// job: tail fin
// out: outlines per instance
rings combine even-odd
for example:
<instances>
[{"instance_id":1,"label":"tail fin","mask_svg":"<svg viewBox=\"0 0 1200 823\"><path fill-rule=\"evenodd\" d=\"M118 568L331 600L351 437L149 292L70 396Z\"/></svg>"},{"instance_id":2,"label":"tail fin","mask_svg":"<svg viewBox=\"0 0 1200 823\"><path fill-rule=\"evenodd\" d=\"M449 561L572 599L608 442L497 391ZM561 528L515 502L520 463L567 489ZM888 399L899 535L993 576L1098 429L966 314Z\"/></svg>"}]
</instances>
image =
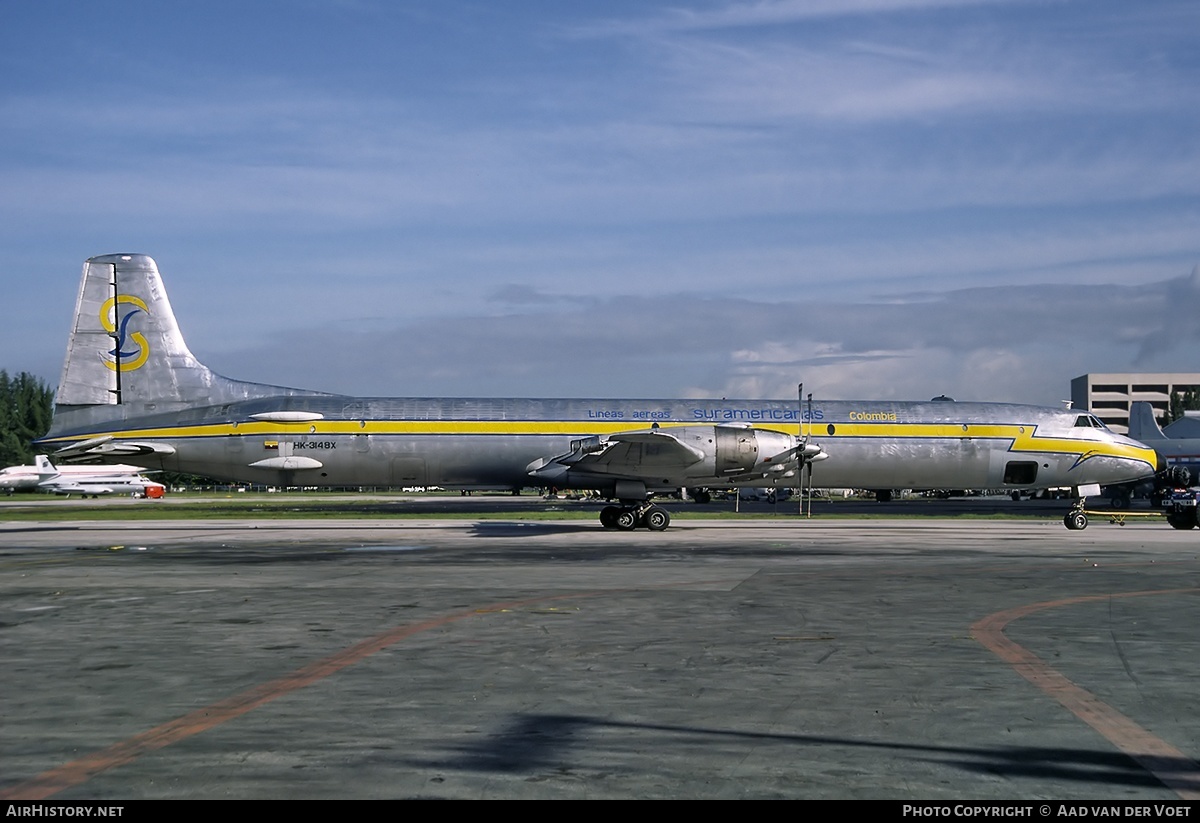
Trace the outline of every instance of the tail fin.
<instances>
[{"instance_id":1,"label":"tail fin","mask_svg":"<svg viewBox=\"0 0 1200 823\"><path fill-rule=\"evenodd\" d=\"M91 258L85 262L64 366L55 403L61 406L119 405L131 402L189 400L209 397L214 374L196 360L186 346L173 313L154 259L144 255L117 254Z\"/></svg>"},{"instance_id":2,"label":"tail fin","mask_svg":"<svg viewBox=\"0 0 1200 823\"><path fill-rule=\"evenodd\" d=\"M1162 430L1155 417L1154 410L1150 403L1143 401L1138 401L1131 404L1128 436L1143 443L1150 443L1151 441L1168 439Z\"/></svg>"},{"instance_id":3,"label":"tail fin","mask_svg":"<svg viewBox=\"0 0 1200 823\"><path fill-rule=\"evenodd\" d=\"M35 458L35 466L40 482L58 475L58 471L50 461L47 455L37 455Z\"/></svg>"},{"instance_id":4,"label":"tail fin","mask_svg":"<svg viewBox=\"0 0 1200 823\"><path fill-rule=\"evenodd\" d=\"M93 257L85 262L65 361L57 393L51 435L58 435L102 422L155 411L166 412L194 406L207 406L257 398L288 396L329 396L323 393L232 380L217 374L199 362L189 351L176 320L155 261L147 255L115 254Z\"/></svg>"}]
</instances>

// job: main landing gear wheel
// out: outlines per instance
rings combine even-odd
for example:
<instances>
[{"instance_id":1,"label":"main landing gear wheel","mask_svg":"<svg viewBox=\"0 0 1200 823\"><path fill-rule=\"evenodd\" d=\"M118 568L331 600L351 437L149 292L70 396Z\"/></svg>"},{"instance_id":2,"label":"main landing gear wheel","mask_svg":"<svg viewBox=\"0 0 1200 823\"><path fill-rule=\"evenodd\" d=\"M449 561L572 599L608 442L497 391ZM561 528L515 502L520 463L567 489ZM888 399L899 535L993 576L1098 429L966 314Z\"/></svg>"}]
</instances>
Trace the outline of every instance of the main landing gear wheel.
<instances>
[{"instance_id":1,"label":"main landing gear wheel","mask_svg":"<svg viewBox=\"0 0 1200 823\"><path fill-rule=\"evenodd\" d=\"M638 517L634 510L629 508L621 508L615 519L615 527L620 530L630 531L635 529L638 524Z\"/></svg>"},{"instance_id":2,"label":"main landing gear wheel","mask_svg":"<svg viewBox=\"0 0 1200 823\"><path fill-rule=\"evenodd\" d=\"M607 506L602 509L599 517L601 525L605 528L630 531L642 526L652 531L663 531L669 526L671 517L667 511L656 505L640 505L636 506Z\"/></svg>"},{"instance_id":3,"label":"main landing gear wheel","mask_svg":"<svg viewBox=\"0 0 1200 823\"><path fill-rule=\"evenodd\" d=\"M606 506L601 511L599 517L601 525L605 528L616 528L617 522L617 517L622 510L616 506Z\"/></svg>"},{"instance_id":4,"label":"main landing gear wheel","mask_svg":"<svg viewBox=\"0 0 1200 823\"><path fill-rule=\"evenodd\" d=\"M1068 530L1081 530L1086 529L1088 522L1087 514L1080 510L1073 510L1064 515L1064 524Z\"/></svg>"},{"instance_id":5,"label":"main landing gear wheel","mask_svg":"<svg viewBox=\"0 0 1200 823\"><path fill-rule=\"evenodd\" d=\"M642 515L642 519L646 527L652 531L663 531L669 526L670 520L669 512L657 506L652 506Z\"/></svg>"}]
</instances>

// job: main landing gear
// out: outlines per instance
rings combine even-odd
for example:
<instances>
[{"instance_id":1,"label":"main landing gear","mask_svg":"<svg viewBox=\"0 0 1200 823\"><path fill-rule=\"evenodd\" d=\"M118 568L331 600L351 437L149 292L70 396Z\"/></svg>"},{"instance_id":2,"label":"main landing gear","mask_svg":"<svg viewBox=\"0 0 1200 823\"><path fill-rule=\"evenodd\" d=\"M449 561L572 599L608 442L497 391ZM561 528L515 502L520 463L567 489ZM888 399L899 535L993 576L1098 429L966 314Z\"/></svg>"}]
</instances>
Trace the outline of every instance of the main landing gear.
<instances>
[{"instance_id":1,"label":"main landing gear","mask_svg":"<svg viewBox=\"0 0 1200 823\"><path fill-rule=\"evenodd\" d=\"M670 524L670 515L666 510L650 502L646 502L637 505L629 506L606 506L600 513L600 523L606 528L630 531L642 526L652 531L664 531Z\"/></svg>"}]
</instances>

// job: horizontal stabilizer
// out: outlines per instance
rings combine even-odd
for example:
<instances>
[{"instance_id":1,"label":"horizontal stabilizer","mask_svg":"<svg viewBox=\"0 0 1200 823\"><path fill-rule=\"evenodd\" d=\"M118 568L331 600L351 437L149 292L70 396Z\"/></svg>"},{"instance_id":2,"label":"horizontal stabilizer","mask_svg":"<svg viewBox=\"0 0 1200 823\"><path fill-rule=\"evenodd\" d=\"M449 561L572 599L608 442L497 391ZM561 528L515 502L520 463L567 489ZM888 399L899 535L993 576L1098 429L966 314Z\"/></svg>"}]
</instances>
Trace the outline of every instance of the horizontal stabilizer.
<instances>
[{"instance_id":1,"label":"horizontal stabilizer","mask_svg":"<svg viewBox=\"0 0 1200 823\"><path fill-rule=\"evenodd\" d=\"M74 457L82 456L87 454L93 449L110 442L114 439L112 435L106 435L93 438L61 448L55 451L55 455L63 458L69 460Z\"/></svg>"},{"instance_id":2,"label":"horizontal stabilizer","mask_svg":"<svg viewBox=\"0 0 1200 823\"><path fill-rule=\"evenodd\" d=\"M111 435L91 439L59 449L54 454L68 463L90 457L104 457L119 456L123 457L153 455L170 455L176 452L176 448L168 444L149 441L123 441L115 442Z\"/></svg>"}]
</instances>

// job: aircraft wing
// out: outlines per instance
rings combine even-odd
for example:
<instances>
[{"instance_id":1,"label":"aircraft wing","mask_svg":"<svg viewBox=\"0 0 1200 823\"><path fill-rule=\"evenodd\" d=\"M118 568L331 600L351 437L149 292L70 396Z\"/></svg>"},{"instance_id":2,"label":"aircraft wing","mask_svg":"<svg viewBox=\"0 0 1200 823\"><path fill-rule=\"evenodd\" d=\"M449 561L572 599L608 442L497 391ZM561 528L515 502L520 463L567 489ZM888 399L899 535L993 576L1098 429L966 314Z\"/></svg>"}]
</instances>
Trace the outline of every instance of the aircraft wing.
<instances>
[{"instance_id":1,"label":"aircraft wing","mask_svg":"<svg viewBox=\"0 0 1200 823\"><path fill-rule=\"evenodd\" d=\"M613 434L605 439L590 437L571 442L571 452L537 460L527 467L531 475L549 483L562 482L569 470L574 475L591 474L629 478L640 478L649 474L669 474L681 471L705 459L703 451L662 430L651 429Z\"/></svg>"},{"instance_id":2,"label":"aircraft wing","mask_svg":"<svg viewBox=\"0 0 1200 823\"><path fill-rule=\"evenodd\" d=\"M757 479L790 477L802 463L821 459L825 456L818 445L798 441L796 437L784 433L741 426L718 425L714 426L683 426L616 433L605 438L595 436L572 441L570 452L533 461L527 468L531 476L546 484L568 487L606 487L614 482L644 483L648 489L675 485L745 483Z\"/></svg>"},{"instance_id":3,"label":"aircraft wing","mask_svg":"<svg viewBox=\"0 0 1200 823\"><path fill-rule=\"evenodd\" d=\"M603 451L586 456L580 463L594 469L604 468L607 473L620 473L624 470L639 472L687 467L703 460L706 456L703 451L685 443L673 435L659 430L647 430L618 433L609 437L609 447Z\"/></svg>"}]
</instances>

